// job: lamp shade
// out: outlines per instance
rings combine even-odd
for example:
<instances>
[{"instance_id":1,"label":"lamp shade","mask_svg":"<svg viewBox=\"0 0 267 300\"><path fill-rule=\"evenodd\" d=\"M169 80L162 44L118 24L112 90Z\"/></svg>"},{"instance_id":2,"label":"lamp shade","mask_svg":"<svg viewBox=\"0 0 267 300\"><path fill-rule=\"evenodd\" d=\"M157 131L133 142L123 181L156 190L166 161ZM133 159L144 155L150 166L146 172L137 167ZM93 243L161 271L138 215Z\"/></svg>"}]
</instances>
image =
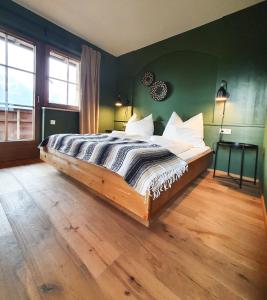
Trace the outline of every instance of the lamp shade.
<instances>
[{"instance_id":1,"label":"lamp shade","mask_svg":"<svg viewBox=\"0 0 267 300\"><path fill-rule=\"evenodd\" d=\"M224 80L222 80L221 83L221 85L217 92L215 100L218 101L227 101L230 95L229 94L227 91L227 82Z\"/></svg>"},{"instance_id":2,"label":"lamp shade","mask_svg":"<svg viewBox=\"0 0 267 300\"><path fill-rule=\"evenodd\" d=\"M120 95L118 95L116 102L113 104L117 107L119 107L123 106L123 103Z\"/></svg>"},{"instance_id":3,"label":"lamp shade","mask_svg":"<svg viewBox=\"0 0 267 300\"><path fill-rule=\"evenodd\" d=\"M122 102L118 101L116 101L114 105L117 107L121 107L123 105Z\"/></svg>"}]
</instances>

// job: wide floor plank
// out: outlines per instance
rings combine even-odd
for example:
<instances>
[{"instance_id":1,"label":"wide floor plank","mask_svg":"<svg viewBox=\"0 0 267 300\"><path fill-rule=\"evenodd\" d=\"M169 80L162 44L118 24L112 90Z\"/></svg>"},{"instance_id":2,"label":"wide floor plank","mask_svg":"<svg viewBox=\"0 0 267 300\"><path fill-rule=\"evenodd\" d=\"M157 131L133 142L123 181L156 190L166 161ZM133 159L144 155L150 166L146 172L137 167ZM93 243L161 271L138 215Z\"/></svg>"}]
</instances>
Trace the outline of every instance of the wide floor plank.
<instances>
[{"instance_id":1,"label":"wide floor plank","mask_svg":"<svg viewBox=\"0 0 267 300\"><path fill-rule=\"evenodd\" d=\"M12 300L41 299L33 278L27 266L26 262L24 258L21 250L14 235L11 227L3 210L0 205L0 292L0 300Z\"/></svg>"}]
</instances>

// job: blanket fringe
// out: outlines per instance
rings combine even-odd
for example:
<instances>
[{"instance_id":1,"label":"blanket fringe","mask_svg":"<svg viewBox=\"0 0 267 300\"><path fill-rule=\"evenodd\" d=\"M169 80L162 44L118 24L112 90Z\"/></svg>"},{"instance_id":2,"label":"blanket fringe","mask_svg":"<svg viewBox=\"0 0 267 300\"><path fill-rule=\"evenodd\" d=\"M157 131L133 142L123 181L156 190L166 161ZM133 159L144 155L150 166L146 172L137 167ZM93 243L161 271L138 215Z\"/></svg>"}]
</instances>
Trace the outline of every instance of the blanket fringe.
<instances>
[{"instance_id":1,"label":"blanket fringe","mask_svg":"<svg viewBox=\"0 0 267 300\"><path fill-rule=\"evenodd\" d=\"M149 188L146 194L148 194L153 197L153 201L154 200L159 197L161 192L171 188L172 184L178 180L184 173L188 171L188 165L186 165L181 168L181 165L176 168L174 168L174 169L159 175L152 180Z\"/></svg>"}]
</instances>

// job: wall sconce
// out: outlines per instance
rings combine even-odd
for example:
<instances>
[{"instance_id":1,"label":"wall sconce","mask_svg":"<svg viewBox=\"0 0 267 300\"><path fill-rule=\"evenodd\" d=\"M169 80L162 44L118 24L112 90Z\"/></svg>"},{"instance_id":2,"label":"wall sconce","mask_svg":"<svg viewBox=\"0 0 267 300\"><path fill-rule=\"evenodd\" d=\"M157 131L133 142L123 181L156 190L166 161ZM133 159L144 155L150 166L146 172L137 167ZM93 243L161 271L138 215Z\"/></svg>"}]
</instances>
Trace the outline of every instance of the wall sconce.
<instances>
[{"instance_id":1,"label":"wall sconce","mask_svg":"<svg viewBox=\"0 0 267 300\"><path fill-rule=\"evenodd\" d=\"M120 95L118 95L116 102L113 104L117 107L119 107L123 106L123 103Z\"/></svg>"},{"instance_id":2,"label":"wall sconce","mask_svg":"<svg viewBox=\"0 0 267 300\"><path fill-rule=\"evenodd\" d=\"M218 101L227 101L229 99L230 95L227 90L227 81L223 80L222 79L220 87L217 92L215 100Z\"/></svg>"},{"instance_id":3,"label":"wall sconce","mask_svg":"<svg viewBox=\"0 0 267 300\"><path fill-rule=\"evenodd\" d=\"M117 126L117 128L124 129L125 126L127 122L131 116L133 112L132 111L132 105L130 105L128 98L122 99L120 95L118 95L116 100L114 104L116 108L114 118L115 130Z\"/></svg>"},{"instance_id":4,"label":"wall sconce","mask_svg":"<svg viewBox=\"0 0 267 300\"><path fill-rule=\"evenodd\" d=\"M223 132L222 131L223 124L225 113L226 101L229 100L230 95L228 91L227 90L227 81L223 80L222 79L220 87L217 92L215 100L217 101L215 102L223 102L223 110L221 123L220 128L220 134L219 141L222 141Z\"/></svg>"}]
</instances>

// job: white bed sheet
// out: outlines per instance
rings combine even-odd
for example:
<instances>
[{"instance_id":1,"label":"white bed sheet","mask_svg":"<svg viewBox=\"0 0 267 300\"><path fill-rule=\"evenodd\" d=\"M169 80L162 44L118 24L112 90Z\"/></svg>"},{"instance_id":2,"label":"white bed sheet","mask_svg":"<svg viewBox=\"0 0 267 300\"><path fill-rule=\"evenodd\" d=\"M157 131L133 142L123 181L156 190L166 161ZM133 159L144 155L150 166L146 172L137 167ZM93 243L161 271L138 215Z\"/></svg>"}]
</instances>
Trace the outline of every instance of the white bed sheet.
<instances>
[{"instance_id":1,"label":"white bed sheet","mask_svg":"<svg viewBox=\"0 0 267 300\"><path fill-rule=\"evenodd\" d=\"M204 147L198 148L194 147L186 151L179 154L179 157L184 160L187 161L188 161L201 154L207 151L208 150L210 150L210 147L206 146Z\"/></svg>"}]
</instances>

